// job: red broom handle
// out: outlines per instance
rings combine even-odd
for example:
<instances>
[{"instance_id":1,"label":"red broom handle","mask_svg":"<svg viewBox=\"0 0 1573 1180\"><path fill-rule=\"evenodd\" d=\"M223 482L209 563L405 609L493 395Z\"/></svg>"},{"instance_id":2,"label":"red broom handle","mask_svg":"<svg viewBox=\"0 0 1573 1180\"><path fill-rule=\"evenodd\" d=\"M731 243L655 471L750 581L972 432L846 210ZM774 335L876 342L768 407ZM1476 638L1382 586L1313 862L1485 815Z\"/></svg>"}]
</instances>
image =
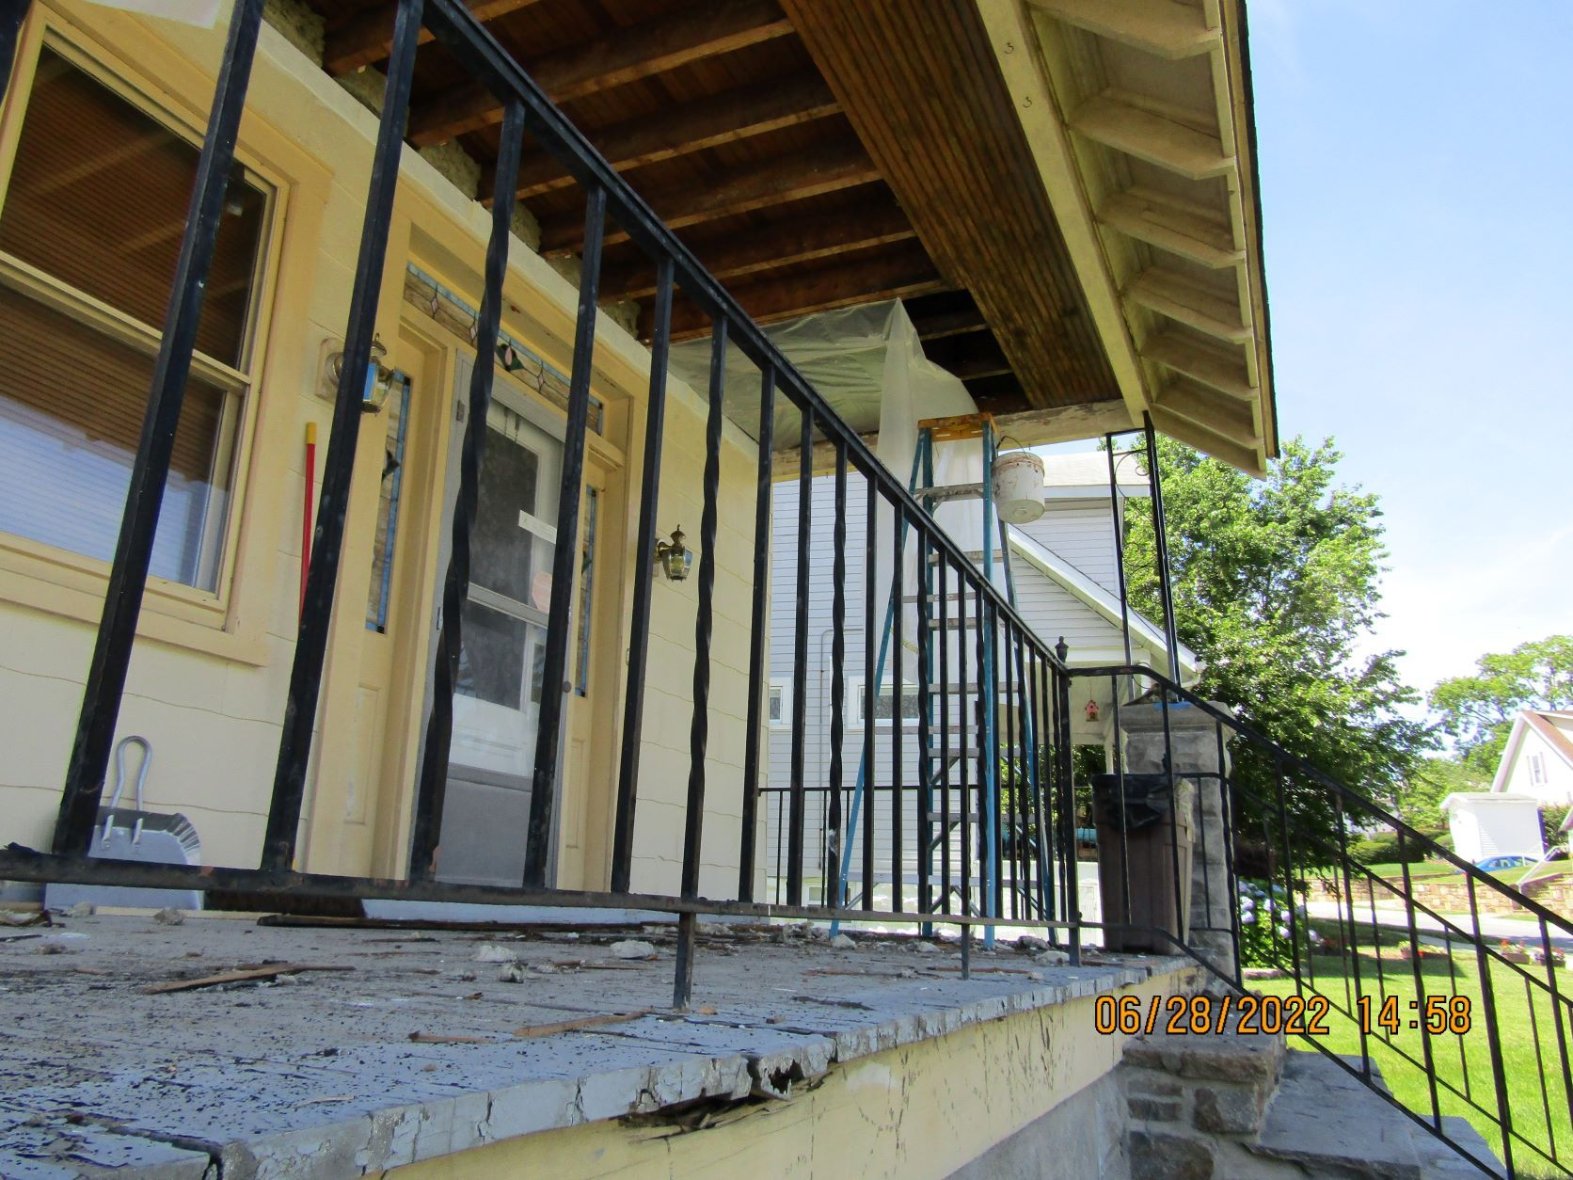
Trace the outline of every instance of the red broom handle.
<instances>
[{"instance_id":1,"label":"red broom handle","mask_svg":"<svg viewBox=\"0 0 1573 1180\"><path fill-rule=\"evenodd\" d=\"M312 539L312 502L314 490L317 426L315 422L308 422L306 426L306 441L304 495L302 526L302 553L300 571L300 609L303 614L311 555Z\"/></svg>"}]
</instances>

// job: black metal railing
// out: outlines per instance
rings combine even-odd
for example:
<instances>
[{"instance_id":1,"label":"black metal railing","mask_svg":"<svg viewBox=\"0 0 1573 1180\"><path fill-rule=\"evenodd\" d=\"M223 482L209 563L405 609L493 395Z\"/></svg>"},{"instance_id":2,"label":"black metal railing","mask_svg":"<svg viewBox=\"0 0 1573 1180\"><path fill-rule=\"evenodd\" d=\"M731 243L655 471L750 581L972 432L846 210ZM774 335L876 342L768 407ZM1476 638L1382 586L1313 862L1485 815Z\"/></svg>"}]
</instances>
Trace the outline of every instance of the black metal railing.
<instances>
[{"instance_id":1,"label":"black metal railing","mask_svg":"<svg viewBox=\"0 0 1573 1180\"><path fill-rule=\"evenodd\" d=\"M399 0L307 579L258 868L123 863L89 857L263 1L240 0L233 14L51 851L11 846L0 853L0 879L181 887L283 897L406 899L649 908L679 915L676 1003L688 1001L697 915L702 913L928 922L941 912L970 935L972 926L1016 923L1049 928L1076 956L1080 937L1068 747L1068 683L1061 660L459 0ZM351 741L349 734L315 732L362 406L421 26L504 111L432 698L415 795L408 876L396 880L301 872L294 867L313 741ZM455 884L436 880L469 569L521 142L527 134L582 187L586 221L523 877L515 888ZM888 522L892 562L885 576L870 528L862 571L866 634L874 635L880 606L902 602L906 546L974 627L978 643L939 644L937 675L922 659L924 705L939 726L943 769L908 792L897 773L887 794L870 792L862 826L862 877L856 907L822 891L816 905L804 897L810 797L826 797L822 827L846 836L851 770L838 756L824 785L803 782L801 708L794 743L783 901L756 899L774 426L779 405L797 413L801 485L807 487L817 440L834 446L836 502L829 541L836 576L831 614L839 635L847 621L847 500L861 479L870 519ZM562 802L561 746L602 244L610 219L643 253L658 274L609 892L549 888L554 817ZM680 888L675 894L633 893L673 292L679 291L711 317L713 360L709 373ZM727 345L735 346L759 368L759 452L755 486L746 736L741 774L713 783L708 757ZM723 791L742 813L736 890L732 896L699 896L709 806ZM804 496L797 521L796 685L805 664L811 520ZM993 718L966 705L1006 651L1011 719L1003 744ZM905 887L900 815L919 807L925 832L915 907ZM1008 900L1000 871L1002 823L1033 828L1031 851L1011 867ZM849 658L839 636L831 732L842 735L849 702L842 664ZM874 824L879 814L899 818L888 864L877 864ZM17 31L27 4L0 4L0 49ZM864 716L872 716L879 669L866 644ZM1030 733L1051 738L1062 758L1016 749ZM903 645L899 609L890 663L901 684ZM1005 760L1011 767L1007 800L991 770ZM865 726L865 770L875 763L876 734Z\"/></svg>"},{"instance_id":2,"label":"black metal railing","mask_svg":"<svg viewBox=\"0 0 1573 1180\"><path fill-rule=\"evenodd\" d=\"M1143 665L1073 669L1070 678L1152 685L1143 707L1162 712L1162 725L1146 755L1173 788L1187 779L1196 792L1192 891L1188 900L1176 878L1172 922L1158 923L1179 932L1218 979L1263 997L1256 1013L1328 1055L1488 1175L1573 1175L1573 1078L1568 1047L1573 1034L1573 996L1560 980L1573 945L1573 921L1530 896L1536 890L1475 867L1359 791L1339 782L1251 727ZM1478 1141L1458 1135L1454 1116L1466 1117L1500 1160L1479 1152ZM1177 828L1170 828L1174 865L1182 863ZM1208 953L1207 933L1226 939ZM1122 787L1129 772L1121 764L1115 778Z\"/></svg>"}]
</instances>

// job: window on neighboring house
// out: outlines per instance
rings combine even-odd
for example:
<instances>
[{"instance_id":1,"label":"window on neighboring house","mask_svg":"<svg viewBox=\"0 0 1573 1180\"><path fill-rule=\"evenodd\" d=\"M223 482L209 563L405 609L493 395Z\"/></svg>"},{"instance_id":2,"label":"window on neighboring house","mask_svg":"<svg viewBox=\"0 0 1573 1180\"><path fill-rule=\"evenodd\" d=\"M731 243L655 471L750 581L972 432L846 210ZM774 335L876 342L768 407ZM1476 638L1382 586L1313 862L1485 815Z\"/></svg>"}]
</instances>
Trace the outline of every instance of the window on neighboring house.
<instances>
[{"instance_id":1,"label":"window on neighboring house","mask_svg":"<svg viewBox=\"0 0 1573 1180\"><path fill-rule=\"evenodd\" d=\"M784 681L774 681L769 684L767 717L771 727L783 727L790 723L790 692L789 683Z\"/></svg>"},{"instance_id":2,"label":"window on neighboring house","mask_svg":"<svg viewBox=\"0 0 1573 1180\"><path fill-rule=\"evenodd\" d=\"M1537 785L1547 781L1543 756L1540 752L1532 753L1529 759L1530 777L1531 784Z\"/></svg>"},{"instance_id":3,"label":"window on neighboring house","mask_svg":"<svg viewBox=\"0 0 1573 1180\"><path fill-rule=\"evenodd\" d=\"M886 727L891 726L895 708L895 694L893 686L884 685L874 694L874 714L876 727ZM901 710L903 722L916 722L919 717L919 697L917 685L907 681L903 686ZM864 724L863 684L854 681L849 687L850 713L854 725L860 726Z\"/></svg>"},{"instance_id":4,"label":"window on neighboring house","mask_svg":"<svg viewBox=\"0 0 1573 1180\"><path fill-rule=\"evenodd\" d=\"M200 153L198 145L68 56L70 51L45 44L39 53L7 185L0 195L0 531L102 560L113 556ZM230 178L153 550L152 574L210 592L218 588L230 514L232 476L243 411L256 364L251 340L273 200L269 189L238 164Z\"/></svg>"}]
</instances>

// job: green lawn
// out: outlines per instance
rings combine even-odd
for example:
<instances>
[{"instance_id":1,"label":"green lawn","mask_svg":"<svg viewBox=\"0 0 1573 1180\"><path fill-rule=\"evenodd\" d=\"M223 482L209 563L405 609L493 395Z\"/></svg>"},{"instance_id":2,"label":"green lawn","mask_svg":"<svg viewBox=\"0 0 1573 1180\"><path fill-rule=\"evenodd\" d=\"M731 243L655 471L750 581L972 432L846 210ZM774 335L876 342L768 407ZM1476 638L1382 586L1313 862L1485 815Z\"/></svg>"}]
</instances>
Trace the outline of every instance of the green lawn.
<instances>
[{"instance_id":1,"label":"green lawn","mask_svg":"<svg viewBox=\"0 0 1573 1180\"><path fill-rule=\"evenodd\" d=\"M1550 997L1542 987L1527 985L1522 974L1493 960L1490 977L1501 1028L1501 1045L1514 1138L1514 1164L1520 1176L1561 1175L1573 1162L1573 1129ZM1503 1143L1494 1119L1498 1107L1488 1038L1482 1014L1480 974L1474 953L1456 945L1452 956L1422 959L1421 983L1426 995L1469 997L1473 1007L1472 1029L1466 1034L1431 1035L1432 1069L1438 1082L1437 1097L1442 1115L1465 1115L1500 1155ZM1428 1118L1432 1108L1423 1032L1408 1027L1418 1014L1407 1006L1419 996L1412 963L1399 957L1397 945L1383 946L1379 955L1366 944L1357 960L1362 993L1372 997L1374 1010L1388 994L1397 997L1402 1026L1395 1037L1380 1029L1363 1040L1396 1099ZM1362 1038L1354 1018L1355 972L1349 956L1315 956L1315 991L1332 1001L1328 1035L1316 1039L1336 1054L1360 1054ZM1573 1056L1573 1022L1568 1015L1568 997L1573 995L1573 975L1559 969L1557 982L1563 996L1563 1035ZM1293 979L1249 982L1253 991L1282 996L1295 994ZM1546 969L1529 963L1524 968L1543 981ZM1549 1154L1562 1163L1560 1167L1546 1161Z\"/></svg>"}]
</instances>

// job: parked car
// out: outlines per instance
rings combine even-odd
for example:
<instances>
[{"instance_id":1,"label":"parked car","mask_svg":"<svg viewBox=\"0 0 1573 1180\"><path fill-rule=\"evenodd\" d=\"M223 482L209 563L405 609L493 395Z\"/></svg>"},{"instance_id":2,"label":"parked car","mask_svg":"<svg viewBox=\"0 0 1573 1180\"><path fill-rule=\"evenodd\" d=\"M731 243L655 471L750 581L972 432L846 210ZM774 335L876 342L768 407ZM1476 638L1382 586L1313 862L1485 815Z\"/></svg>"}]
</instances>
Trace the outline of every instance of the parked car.
<instances>
[{"instance_id":1,"label":"parked car","mask_svg":"<svg viewBox=\"0 0 1573 1180\"><path fill-rule=\"evenodd\" d=\"M1476 862L1476 867L1482 871L1493 872L1516 868L1528 867L1537 862L1533 858L1522 855L1498 855Z\"/></svg>"}]
</instances>

